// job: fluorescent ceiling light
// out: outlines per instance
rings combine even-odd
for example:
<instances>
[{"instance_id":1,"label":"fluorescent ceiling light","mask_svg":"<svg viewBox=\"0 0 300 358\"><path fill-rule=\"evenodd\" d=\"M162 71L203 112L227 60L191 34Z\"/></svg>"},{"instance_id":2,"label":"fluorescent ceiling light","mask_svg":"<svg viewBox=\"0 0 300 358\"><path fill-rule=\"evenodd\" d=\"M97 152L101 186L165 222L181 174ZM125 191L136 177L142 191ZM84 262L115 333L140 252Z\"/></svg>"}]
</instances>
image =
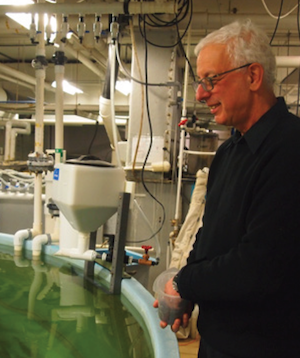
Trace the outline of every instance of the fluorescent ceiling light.
<instances>
[{"instance_id":1,"label":"fluorescent ceiling light","mask_svg":"<svg viewBox=\"0 0 300 358\"><path fill-rule=\"evenodd\" d=\"M127 96L131 93L131 82L127 80L123 80L119 81L116 81L116 89L123 94Z\"/></svg>"},{"instance_id":2,"label":"fluorescent ceiling light","mask_svg":"<svg viewBox=\"0 0 300 358\"><path fill-rule=\"evenodd\" d=\"M29 30L31 22L31 14L27 13L6 13L6 17L7 16L24 27L25 28Z\"/></svg>"},{"instance_id":3,"label":"fluorescent ceiling light","mask_svg":"<svg viewBox=\"0 0 300 358\"><path fill-rule=\"evenodd\" d=\"M32 14L28 13L6 13L6 17L7 16L25 28L29 30L30 30L30 26L32 22ZM44 23L45 27L46 27L49 21L50 21L51 31L51 37L50 41L52 41L57 31L57 27L56 20L54 16L50 16L50 20L49 19L47 14L44 14ZM11 5L15 6L22 5L34 4L35 3L31 0L13 0L10 2L7 0L0 0L0 6L3 5ZM37 15L36 13L34 18L36 24L38 21L38 13ZM45 40L47 34L45 32Z\"/></svg>"},{"instance_id":4,"label":"fluorescent ceiling light","mask_svg":"<svg viewBox=\"0 0 300 358\"><path fill-rule=\"evenodd\" d=\"M69 94L73 95L77 93L79 94L83 93L83 91L70 84L68 81L64 80L63 81L63 91ZM56 88L56 82L55 80L52 84L52 87Z\"/></svg>"},{"instance_id":5,"label":"fluorescent ceiling light","mask_svg":"<svg viewBox=\"0 0 300 358\"><path fill-rule=\"evenodd\" d=\"M18 23L24 27L29 30L30 29L30 25L32 21L32 15L29 13L6 13L6 16L10 17L10 18ZM51 16L50 19L51 29L54 34L56 31L56 20L54 16ZM48 15L46 14L44 14L44 22L45 26L47 25L48 21ZM35 14L35 21L37 24L38 18L38 14Z\"/></svg>"},{"instance_id":6,"label":"fluorescent ceiling light","mask_svg":"<svg viewBox=\"0 0 300 358\"><path fill-rule=\"evenodd\" d=\"M29 30L30 25L31 21L31 14L27 13L6 13L6 15L23 26ZM0 5L14 5L12 6L25 5L34 4L34 1L30 0L10 0L12 1L6 0L0 0Z\"/></svg>"}]
</instances>

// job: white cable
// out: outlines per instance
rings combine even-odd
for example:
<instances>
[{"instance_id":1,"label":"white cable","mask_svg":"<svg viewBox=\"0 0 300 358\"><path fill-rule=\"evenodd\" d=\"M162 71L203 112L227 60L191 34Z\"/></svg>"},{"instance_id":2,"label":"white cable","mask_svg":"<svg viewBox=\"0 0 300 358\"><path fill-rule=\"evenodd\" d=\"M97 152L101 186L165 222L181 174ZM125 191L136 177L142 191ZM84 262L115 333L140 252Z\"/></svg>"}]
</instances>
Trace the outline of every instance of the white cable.
<instances>
[{"instance_id":1,"label":"white cable","mask_svg":"<svg viewBox=\"0 0 300 358\"><path fill-rule=\"evenodd\" d=\"M268 8L265 2L265 0L261 0L266 10L271 17L275 19L278 19L278 16L273 15ZM286 14L279 17L279 19L282 19L290 15L298 6L298 3L296 6L287 13Z\"/></svg>"}]
</instances>

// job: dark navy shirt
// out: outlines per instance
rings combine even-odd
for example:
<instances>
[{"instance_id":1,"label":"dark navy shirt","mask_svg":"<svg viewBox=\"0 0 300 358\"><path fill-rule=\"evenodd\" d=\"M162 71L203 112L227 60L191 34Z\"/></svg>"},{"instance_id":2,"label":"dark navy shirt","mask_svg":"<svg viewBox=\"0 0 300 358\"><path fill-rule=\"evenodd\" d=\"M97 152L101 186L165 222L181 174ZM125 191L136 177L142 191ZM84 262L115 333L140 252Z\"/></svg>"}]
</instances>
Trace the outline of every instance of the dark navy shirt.
<instances>
[{"instance_id":1,"label":"dark navy shirt","mask_svg":"<svg viewBox=\"0 0 300 358\"><path fill-rule=\"evenodd\" d=\"M198 234L197 239L186 266L180 271L178 283L181 296L199 304L200 312L198 323L199 332L210 345L219 351L237 358L300 358L300 160L300 119L289 112L283 98L279 98L276 104L253 125L243 136L238 131L220 146L211 165L207 188L207 199L202 228Z\"/></svg>"}]
</instances>

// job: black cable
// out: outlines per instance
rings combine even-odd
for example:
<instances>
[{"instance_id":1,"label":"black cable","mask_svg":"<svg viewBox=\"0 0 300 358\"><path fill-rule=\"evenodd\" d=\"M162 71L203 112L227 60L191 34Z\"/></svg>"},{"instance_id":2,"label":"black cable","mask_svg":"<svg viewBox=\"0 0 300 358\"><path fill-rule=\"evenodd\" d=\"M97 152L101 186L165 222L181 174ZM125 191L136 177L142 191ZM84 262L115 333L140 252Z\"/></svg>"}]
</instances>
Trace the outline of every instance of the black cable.
<instances>
[{"instance_id":1,"label":"black cable","mask_svg":"<svg viewBox=\"0 0 300 358\"><path fill-rule=\"evenodd\" d=\"M153 143L153 132L150 113L149 104L148 82L148 51L147 40L145 39L145 84L146 82L145 89L146 106L148 121L150 136L150 141L149 146L143 165L141 173L141 176L142 184L145 190L151 197L156 202L157 202L162 209L163 214L162 217L162 221L160 226L156 232L154 233L148 238L142 241L147 241L151 239L159 233L162 229L165 222L165 208L163 204L151 193L147 186L145 182L144 176L146 163L151 151ZM146 31L145 27L146 25L144 21L144 28L145 36L146 38Z\"/></svg>"},{"instance_id":2,"label":"black cable","mask_svg":"<svg viewBox=\"0 0 300 358\"><path fill-rule=\"evenodd\" d=\"M141 34L141 35L147 42L147 43L152 45L153 46L163 48L172 48L178 45L184 37L186 34L190 25L192 20L193 10L193 0L184 0L184 4L175 16L175 18L171 21L167 22L161 19L160 20L163 24L154 21L153 18L158 20L157 15L147 15L147 19L152 21L152 24L148 21L146 21L146 17L145 15L143 20L148 26L157 27L169 27L178 25L187 15L189 11L190 13L188 23L182 35L178 37L177 42L173 44L167 45L160 45L152 42L145 38L145 35L141 27L141 24L139 20L139 30ZM181 10L184 6L185 7L185 11L184 12L182 16L181 14Z\"/></svg>"},{"instance_id":3,"label":"black cable","mask_svg":"<svg viewBox=\"0 0 300 358\"><path fill-rule=\"evenodd\" d=\"M139 28L141 35L147 42L148 43L157 47L166 48L170 48L179 45L180 48L187 62L188 62L190 75L193 79L195 82L196 78L193 69L189 60L186 55L182 42L182 40L188 30L189 27L192 19L193 9L193 4L192 0L186 0L189 2L184 2L191 5L190 17L186 28L182 36L180 36L179 31L178 25L179 21L172 23L172 26L176 26L178 41L174 44L169 46L167 45L161 45L155 44L151 42L146 38L145 38L141 25L142 20L140 16L139 19ZM146 83L134 78L129 74L127 72L122 65L119 53L117 50L117 57L119 64L122 69L123 72L129 79L142 85L146 85ZM176 86L180 85L180 84L169 82L165 83L147 83L148 86ZM144 23L145 25L145 20Z\"/></svg>"},{"instance_id":4,"label":"black cable","mask_svg":"<svg viewBox=\"0 0 300 358\"><path fill-rule=\"evenodd\" d=\"M270 41L270 45L271 45L274 38L276 34L278 27L281 15L283 4L284 0L281 0L281 3L279 13L277 19L276 25L271 39Z\"/></svg>"},{"instance_id":5,"label":"black cable","mask_svg":"<svg viewBox=\"0 0 300 358\"><path fill-rule=\"evenodd\" d=\"M193 15L191 15L187 26L182 35L183 36L180 36L174 44L166 45L160 45L153 42L149 40L146 41L153 46L161 48L172 48L177 46L184 37L185 36L191 22L192 16ZM143 38L144 36L144 35L142 31L140 31L140 32Z\"/></svg>"},{"instance_id":6,"label":"black cable","mask_svg":"<svg viewBox=\"0 0 300 358\"><path fill-rule=\"evenodd\" d=\"M186 61L187 61L189 67L189 71L190 75L193 79L193 81L196 81L196 77L191 64L189 59L186 54L182 41L180 41L179 44L179 46L184 56ZM176 27L178 35L179 35L179 31L178 24Z\"/></svg>"},{"instance_id":7,"label":"black cable","mask_svg":"<svg viewBox=\"0 0 300 358\"><path fill-rule=\"evenodd\" d=\"M167 21L162 18L160 18L158 14L146 15L147 19L153 23L153 25L145 20L146 22L149 26L160 27L166 27L173 26L178 22L182 21L186 16L189 10L189 4L190 4L189 0L184 0L183 4L180 8L179 5L181 1L178 1L178 11L176 15L175 13L175 18L170 21ZM185 12L182 14L183 10Z\"/></svg>"},{"instance_id":8,"label":"black cable","mask_svg":"<svg viewBox=\"0 0 300 358\"><path fill-rule=\"evenodd\" d=\"M145 190L159 205L162 209L163 212L161 224L157 231L148 238L140 241L136 241L133 243L142 243L151 239L157 235L162 229L165 222L165 217L166 217L164 205L152 194L146 185L144 176L145 172L145 167L153 145L153 133L149 105L149 95L148 91L149 87L148 76L148 44L158 47L165 48L171 48L179 45L189 66L190 74L195 80L195 75L190 62L186 55L182 41L191 23L193 11L193 0L184 0L182 5L175 17L172 21L165 21L159 18L155 15L151 16L147 16L148 21L146 21L146 15L139 16L139 30L141 35L144 39L145 47L145 90L146 106L150 136L150 141L149 146L143 165L141 173L141 178L142 184ZM177 42L172 45L165 45L163 46L153 43L147 39L146 29L146 25L154 27L165 27L176 26L177 34ZM190 9L191 9L187 26L182 36L180 36L178 25L187 15ZM178 0L179 5L183 0ZM141 24L143 21L143 29Z\"/></svg>"}]
</instances>

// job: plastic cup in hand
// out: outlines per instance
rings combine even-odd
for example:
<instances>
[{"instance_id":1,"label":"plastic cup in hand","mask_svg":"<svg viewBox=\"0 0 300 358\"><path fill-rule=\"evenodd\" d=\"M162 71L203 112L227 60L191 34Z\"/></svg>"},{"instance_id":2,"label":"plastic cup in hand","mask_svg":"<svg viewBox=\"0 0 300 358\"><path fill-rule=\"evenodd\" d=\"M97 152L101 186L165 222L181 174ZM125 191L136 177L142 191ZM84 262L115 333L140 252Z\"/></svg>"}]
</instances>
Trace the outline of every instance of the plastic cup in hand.
<instances>
[{"instance_id":1,"label":"plastic cup in hand","mask_svg":"<svg viewBox=\"0 0 300 358\"><path fill-rule=\"evenodd\" d=\"M166 322L171 325L173 324L175 319L182 318L183 314L187 311L187 306L188 308L189 301L184 299L177 295L170 295L165 293L165 285L171 278L175 276L178 270L173 268L165 271L160 274L155 280L153 285L153 289L156 294L158 301L158 313L159 317L162 321Z\"/></svg>"}]
</instances>

